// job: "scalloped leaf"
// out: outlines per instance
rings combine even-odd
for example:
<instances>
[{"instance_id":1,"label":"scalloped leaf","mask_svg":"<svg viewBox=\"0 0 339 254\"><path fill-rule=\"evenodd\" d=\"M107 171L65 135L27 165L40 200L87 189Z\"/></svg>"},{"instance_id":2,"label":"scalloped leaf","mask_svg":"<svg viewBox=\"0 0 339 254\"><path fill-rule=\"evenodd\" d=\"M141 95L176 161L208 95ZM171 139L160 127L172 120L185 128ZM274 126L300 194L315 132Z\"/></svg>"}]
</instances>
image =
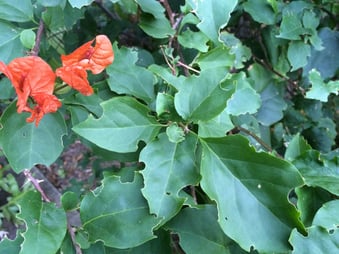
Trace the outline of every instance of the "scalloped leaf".
<instances>
[{"instance_id":1,"label":"scalloped leaf","mask_svg":"<svg viewBox=\"0 0 339 254\"><path fill-rule=\"evenodd\" d=\"M219 38L220 29L226 26L230 18L232 12L236 6L238 1L236 0L221 1L219 0L211 0L207 1L196 1L196 8L195 12L201 21L197 26L211 40L216 43L218 42Z\"/></svg>"},{"instance_id":2,"label":"scalloped leaf","mask_svg":"<svg viewBox=\"0 0 339 254\"><path fill-rule=\"evenodd\" d=\"M204 205L197 207L189 207L185 208L172 220L168 223L165 227L177 233L180 239L180 245L186 253L201 253L203 249L204 253L222 254L237 253L247 253L239 248L232 240L225 235L217 221L217 208L213 205Z\"/></svg>"},{"instance_id":3,"label":"scalloped leaf","mask_svg":"<svg viewBox=\"0 0 339 254\"><path fill-rule=\"evenodd\" d=\"M165 9L162 6L158 1L142 0L135 0L138 4L143 12L148 14L144 15L141 15L141 19L139 25L146 33L155 38L166 38L170 35L174 35L175 31L173 30L169 21L166 17L164 13Z\"/></svg>"},{"instance_id":4,"label":"scalloped leaf","mask_svg":"<svg viewBox=\"0 0 339 254\"><path fill-rule=\"evenodd\" d=\"M321 187L334 194L339 196L339 183L338 185L339 177L338 164L339 152L334 150L333 154L325 155L316 150L308 150L297 158L293 163L298 169L301 174L305 180L305 182L308 186L317 187ZM326 158L328 157L334 157L332 158Z\"/></svg>"},{"instance_id":5,"label":"scalloped leaf","mask_svg":"<svg viewBox=\"0 0 339 254\"><path fill-rule=\"evenodd\" d=\"M145 101L149 103L154 100L155 96L154 91L154 83L153 74L148 70L135 64L138 60L138 52L132 49L124 47L118 48L116 42L113 46L114 54L115 55L114 64L112 64L106 69L108 76L109 74L108 84L111 90L119 94L125 94L132 95Z\"/></svg>"},{"instance_id":6,"label":"scalloped leaf","mask_svg":"<svg viewBox=\"0 0 339 254\"><path fill-rule=\"evenodd\" d=\"M306 92L306 98L319 100L327 103L328 97L331 93L338 95L339 91L339 82L338 80L334 81L330 81L326 83L323 80L320 74L317 70L313 69L309 72L309 79L312 86L310 90Z\"/></svg>"},{"instance_id":7,"label":"scalloped leaf","mask_svg":"<svg viewBox=\"0 0 339 254\"><path fill-rule=\"evenodd\" d=\"M317 212L313 220L313 225L321 226L329 231L332 230L336 230L339 226L339 200L332 200L332 201L325 203Z\"/></svg>"},{"instance_id":8,"label":"scalloped leaf","mask_svg":"<svg viewBox=\"0 0 339 254\"><path fill-rule=\"evenodd\" d=\"M220 84L225 77L226 73L224 68L214 68L216 69L202 70L199 76L192 75L181 82L176 83L175 86L178 90L177 94L176 92L174 101L176 110L182 118L194 121L205 120L211 119L222 112L226 105L227 91L221 88Z\"/></svg>"},{"instance_id":9,"label":"scalloped leaf","mask_svg":"<svg viewBox=\"0 0 339 254\"><path fill-rule=\"evenodd\" d=\"M142 140L147 143L153 139L158 133L162 126L162 125L157 122L154 117L148 115L149 108L137 101L135 98L127 97L115 97L100 104L103 109L103 113L101 117L97 119L92 116L72 128L75 132L96 145L107 150L120 153L133 152L137 150L139 141Z\"/></svg>"},{"instance_id":10,"label":"scalloped leaf","mask_svg":"<svg viewBox=\"0 0 339 254\"><path fill-rule=\"evenodd\" d=\"M90 193L86 194L81 203L80 210L80 214L83 227L88 233L90 242L102 241L105 246L122 249L132 248L144 243L156 237L153 233L153 230L158 224L161 219L153 215L149 214L149 209L146 201L142 195L140 190L143 185L142 176L136 172L133 182L129 182L121 183L120 177L112 176L104 178L102 185Z\"/></svg>"},{"instance_id":11,"label":"scalloped leaf","mask_svg":"<svg viewBox=\"0 0 339 254\"><path fill-rule=\"evenodd\" d=\"M255 89L252 88L245 75L242 71L240 73L231 75L231 78L226 80L228 87L232 86L235 88L235 92L232 94L231 98L228 99L227 104L226 110L228 114L231 114L236 116L241 115L248 113L252 114L257 112L261 105L261 100L260 96Z\"/></svg>"},{"instance_id":12,"label":"scalloped leaf","mask_svg":"<svg viewBox=\"0 0 339 254\"><path fill-rule=\"evenodd\" d=\"M196 184L199 179L198 171L195 165L195 155L197 140L195 136L191 135L187 135L184 141L177 143L169 142L167 135L163 133L157 139L145 146L140 155L140 160L146 164L145 169L141 172L144 178L144 187L142 190L143 195L147 200L150 208L150 212L156 214L158 217L163 219L162 223L167 221L180 211L185 199L178 195L179 191L186 186Z\"/></svg>"},{"instance_id":13,"label":"scalloped leaf","mask_svg":"<svg viewBox=\"0 0 339 254\"><path fill-rule=\"evenodd\" d=\"M335 232L330 233L325 229L315 226L314 226L310 228L309 227L308 236L306 237L302 235L295 229L292 232L289 240L293 248L292 254L309 254L330 253L336 253L338 249L339 243L339 229L333 231Z\"/></svg>"},{"instance_id":14,"label":"scalloped leaf","mask_svg":"<svg viewBox=\"0 0 339 254\"><path fill-rule=\"evenodd\" d=\"M277 252L287 252L290 248L286 240L294 227L305 230L299 219L299 215L296 209L288 200L288 193L295 187L303 184L302 178L295 167L287 162L262 152L257 153L244 136L234 135L221 138L213 138L201 139L202 149L201 174L202 175L201 186L210 198L216 201L218 209L218 221L224 232L244 249L248 251L252 248L264 253Z\"/></svg>"}]
</instances>

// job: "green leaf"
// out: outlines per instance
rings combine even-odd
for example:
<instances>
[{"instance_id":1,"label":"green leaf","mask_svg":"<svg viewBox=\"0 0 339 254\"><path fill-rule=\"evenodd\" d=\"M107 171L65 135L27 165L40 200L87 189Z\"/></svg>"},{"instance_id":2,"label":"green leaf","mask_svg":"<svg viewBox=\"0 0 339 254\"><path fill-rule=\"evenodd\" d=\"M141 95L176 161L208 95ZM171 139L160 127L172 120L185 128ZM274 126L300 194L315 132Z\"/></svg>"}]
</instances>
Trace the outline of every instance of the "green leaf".
<instances>
[{"instance_id":1,"label":"green leaf","mask_svg":"<svg viewBox=\"0 0 339 254\"><path fill-rule=\"evenodd\" d=\"M148 115L149 109L144 105L140 103L136 100L130 97L115 97L100 104L103 109L103 113L101 117L96 119L92 116L72 128L78 134L102 148L112 151L121 153L137 151L139 140L147 142L151 141L158 133L161 127L161 126L153 117Z\"/></svg>"},{"instance_id":2,"label":"green leaf","mask_svg":"<svg viewBox=\"0 0 339 254\"><path fill-rule=\"evenodd\" d=\"M114 63L107 68L107 74L109 75L108 84L111 90L120 94L127 94L135 96L149 103L155 99L154 88L154 81L152 73L146 69L135 64L138 60L138 54L135 50L124 47L118 48L116 42L113 46L115 57Z\"/></svg>"},{"instance_id":3,"label":"green leaf","mask_svg":"<svg viewBox=\"0 0 339 254\"><path fill-rule=\"evenodd\" d=\"M299 40L301 39L301 35L304 34L304 29L300 20L297 14L298 13L285 11L283 15L282 20L280 27L280 34L276 37L291 40Z\"/></svg>"},{"instance_id":4,"label":"green leaf","mask_svg":"<svg viewBox=\"0 0 339 254\"><path fill-rule=\"evenodd\" d=\"M187 48L191 48L199 50L201 52L207 52L209 47L207 46L208 38L206 35L199 31L197 32L195 32L191 31L189 28L183 32L178 36L178 40L181 45Z\"/></svg>"},{"instance_id":5,"label":"green leaf","mask_svg":"<svg viewBox=\"0 0 339 254\"><path fill-rule=\"evenodd\" d=\"M291 71L294 71L305 66L307 64L307 60L310 55L311 47L307 44L306 44L302 41L291 41L289 45L287 54L288 58L289 61L292 67Z\"/></svg>"},{"instance_id":6,"label":"green leaf","mask_svg":"<svg viewBox=\"0 0 339 254\"><path fill-rule=\"evenodd\" d=\"M234 126L229 115L225 109L223 112L222 112L214 118L207 121L200 121L198 122L199 126L198 133L199 137L221 137L225 136L227 132L234 128Z\"/></svg>"},{"instance_id":7,"label":"green leaf","mask_svg":"<svg viewBox=\"0 0 339 254\"><path fill-rule=\"evenodd\" d=\"M292 254L306 254L333 253L337 252L339 244L339 231L338 229L331 233L328 232L324 229L316 226L309 228L308 236L306 237L302 235L295 229L292 232L289 240L293 247Z\"/></svg>"},{"instance_id":8,"label":"green leaf","mask_svg":"<svg viewBox=\"0 0 339 254\"><path fill-rule=\"evenodd\" d=\"M201 70L206 70L218 68L223 68L227 67L229 68L233 66L236 59L235 60L235 55L231 54L231 49L227 47L223 46L219 46L219 47L214 48L209 51L208 52L197 57L195 61L200 67Z\"/></svg>"},{"instance_id":9,"label":"green leaf","mask_svg":"<svg viewBox=\"0 0 339 254\"><path fill-rule=\"evenodd\" d=\"M176 120L180 121L181 119L179 115L177 113L175 109L174 101L174 97L172 95L164 93L158 93L156 100L156 111L157 115L163 119L169 119L173 121L177 121Z\"/></svg>"},{"instance_id":10,"label":"green leaf","mask_svg":"<svg viewBox=\"0 0 339 254\"><path fill-rule=\"evenodd\" d=\"M222 254L237 253L246 253L235 245L232 240L227 237L221 229L217 221L218 217L217 210L214 205L205 205L194 208L185 208L172 220L168 223L165 227L175 232L179 235L180 242L179 243L185 253L202 253L202 249L204 253ZM236 250L238 252L232 252Z\"/></svg>"},{"instance_id":11,"label":"green leaf","mask_svg":"<svg viewBox=\"0 0 339 254\"><path fill-rule=\"evenodd\" d=\"M261 106L258 111L257 114L257 118L260 123L266 126L269 126L277 122L283 118L283 112L287 107L287 105L282 95L275 84L270 84L262 91L260 95L261 99Z\"/></svg>"},{"instance_id":12,"label":"green leaf","mask_svg":"<svg viewBox=\"0 0 339 254\"><path fill-rule=\"evenodd\" d=\"M13 86L12 85L10 80L8 79L0 79L0 85L1 89L0 98L1 100L5 100L10 99L15 97L15 91Z\"/></svg>"},{"instance_id":13,"label":"green leaf","mask_svg":"<svg viewBox=\"0 0 339 254\"><path fill-rule=\"evenodd\" d=\"M307 29L308 33L307 37L305 38L309 39L312 44L315 48L317 50L323 50L324 48L322 44L322 40L321 39L318 35L318 33L316 29L319 25L320 21L320 17L316 17L318 16L312 11L314 10L306 10L304 13L302 20L303 22L303 26Z\"/></svg>"},{"instance_id":14,"label":"green leaf","mask_svg":"<svg viewBox=\"0 0 339 254\"><path fill-rule=\"evenodd\" d=\"M75 193L70 191L67 191L62 195L61 200L62 205L65 211L70 211L77 208L78 202L79 202L78 197L79 196Z\"/></svg>"},{"instance_id":15,"label":"green leaf","mask_svg":"<svg viewBox=\"0 0 339 254\"><path fill-rule=\"evenodd\" d=\"M93 192L87 194L81 203L80 210L81 219L83 224L83 228L88 232L90 242L102 241L105 246L122 249L135 247L154 238L153 230L158 224L160 219L153 215L149 214L149 209L147 204L140 191L143 185L141 175L136 173L133 182L122 183L117 176L113 176L104 178L102 185Z\"/></svg>"},{"instance_id":16,"label":"green leaf","mask_svg":"<svg viewBox=\"0 0 339 254\"><path fill-rule=\"evenodd\" d=\"M0 19L16 22L23 22L32 21L33 19L33 8L32 1L30 0L14 0L10 1L6 0L0 0Z\"/></svg>"},{"instance_id":17,"label":"green leaf","mask_svg":"<svg viewBox=\"0 0 339 254\"><path fill-rule=\"evenodd\" d=\"M74 24L83 16L83 12L80 10L76 8L71 7L71 5L67 3L64 7L58 6L46 8L46 10L42 13L42 17L46 26L53 32L57 34L58 32L59 34L61 29L71 29ZM57 44L57 48L61 46Z\"/></svg>"},{"instance_id":18,"label":"green leaf","mask_svg":"<svg viewBox=\"0 0 339 254\"><path fill-rule=\"evenodd\" d=\"M220 40L224 43L226 47L230 49L229 54L234 55L235 57L233 64L231 66L238 69L245 67L243 63L250 59L251 55L251 50L247 47L242 44L241 41L232 34L225 32L221 32L220 36Z\"/></svg>"},{"instance_id":19,"label":"green leaf","mask_svg":"<svg viewBox=\"0 0 339 254\"><path fill-rule=\"evenodd\" d=\"M304 67L303 76L308 76L310 70L315 69L319 71L323 79L326 79L334 77L339 67L339 59L336 54L332 54L339 51L339 32L331 30L327 27L323 27L325 28L320 29L319 34L320 39L322 40L324 49L321 51L315 50L317 49L312 48L310 57L307 65Z\"/></svg>"},{"instance_id":20,"label":"green leaf","mask_svg":"<svg viewBox=\"0 0 339 254\"><path fill-rule=\"evenodd\" d=\"M240 115L248 113L253 114L251 113L256 113L260 106L261 102L260 96L251 86L248 82L243 71L237 74L233 74L227 82L229 85L234 86L236 90L233 94L231 98L227 101L227 105L226 110L228 114L236 115ZM246 103L243 102L246 101Z\"/></svg>"},{"instance_id":21,"label":"green leaf","mask_svg":"<svg viewBox=\"0 0 339 254\"><path fill-rule=\"evenodd\" d=\"M218 43L219 39L219 33L222 28L226 26L230 18L232 12L236 6L238 1L236 0L223 1L217 0L210 0L208 1L198 1L196 4L196 8L195 13L199 18L201 22L197 25L200 30L211 40L215 43Z\"/></svg>"},{"instance_id":22,"label":"green leaf","mask_svg":"<svg viewBox=\"0 0 339 254\"><path fill-rule=\"evenodd\" d=\"M20 34L20 39L23 45L24 46L29 49L32 49L34 47L35 43L36 36L32 29L24 29Z\"/></svg>"},{"instance_id":23,"label":"green leaf","mask_svg":"<svg viewBox=\"0 0 339 254\"><path fill-rule=\"evenodd\" d=\"M336 128L336 124L332 118L327 117L323 117L317 121L313 126L312 124L310 128L306 129L302 132L303 135L308 141L313 148L318 150L324 153L330 152L332 147L335 143L335 139L337 135Z\"/></svg>"},{"instance_id":24,"label":"green leaf","mask_svg":"<svg viewBox=\"0 0 339 254\"><path fill-rule=\"evenodd\" d=\"M91 3L95 1L93 0L68 0L68 1L73 8L77 8L79 9L83 7L83 6L87 6L91 4Z\"/></svg>"},{"instance_id":25,"label":"green leaf","mask_svg":"<svg viewBox=\"0 0 339 254\"><path fill-rule=\"evenodd\" d=\"M187 135L184 141L177 143L170 142L165 134L160 134L159 138L148 144L146 146L142 151L139 159L145 163L145 169L141 172L144 178L144 187L142 190L143 196L147 199L151 213L162 219L162 223L167 221L180 211L185 199L178 195L179 191L186 186L196 184L199 179L198 171L195 165L195 152L197 143L197 139L191 135Z\"/></svg>"},{"instance_id":26,"label":"green leaf","mask_svg":"<svg viewBox=\"0 0 339 254\"><path fill-rule=\"evenodd\" d=\"M216 201L218 208L218 221L226 235L233 239L244 249L249 251L252 246L260 252L286 252L290 249L287 240L290 230L294 227L304 230L299 220L299 214L293 205L288 201L287 197L291 189L303 183L302 179L295 167L285 161L274 157L266 153L257 153L249 144L247 139L239 135L234 135L221 138L215 138L201 139L202 149L201 174L202 175L201 186L210 198Z\"/></svg>"},{"instance_id":27,"label":"green leaf","mask_svg":"<svg viewBox=\"0 0 339 254\"><path fill-rule=\"evenodd\" d=\"M325 203L329 201L333 198L332 194L321 188L315 187L317 188L309 187L305 185L306 186L299 187L295 189L295 191L297 195L297 206L301 214L301 219L305 226L311 226L315 215L319 208Z\"/></svg>"},{"instance_id":28,"label":"green leaf","mask_svg":"<svg viewBox=\"0 0 339 254\"><path fill-rule=\"evenodd\" d=\"M327 103L328 97L331 93L338 95L339 89L339 82L338 80L334 81L330 81L326 83L323 80L320 74L317 70L313 69L309 72L309 79L312 85L311 89L310 90L306 92L306 98L319 100Z\"/></svg>"},{"instance_id":29,"label":"green leaf","mask_svg":"<svg viewBox=\"0 0 339 254\"><path fill-rule=\"evenodd\" d=\"M141 245L134 248L124 249L120 249L106 248L105 252L103 253L112 254L143 254L150 253L173 254L171 247L171 241L169 233L162 230L158 231L156 235L158 237L149 241ZM97 251L92 254L102 253Z\"/></svg>"},{"instance_id":30,"label":"green leaf","mask_svg":"<svg viewBox=\"0 0 339 254\"><path fill-rule=\"evenodd\" d=\"M67 0L38 0L38 3L45 7L52 7L59 6L63 8L65 7L66 1Z\"/></svg>"},{"instance_id":31,"label":"green leaf","mask_svg":"<svg viewBox=\"0 0 339 254\"><path fill-rule=\"evenodd\" d=\"M179 127L177 123L171 123L166 129L166 133L170 142L177 143L179 143L185 140L185 135L184 130L180 127Z\"/></svg>"},{"instance_id":32,"label":"green leaf","mask_svg":"<svg viewBox=\"0 0 339 254\"><path fill-rule=\"evenodd\" d=\"M175 30L173 30L169 21L166 17L164 13L165 10L159 2L154 0L135 0L145 14L141 16L141 19L139 25L146 33L155 38L166 38L170 35L174 35Z\"/></svg>"},{"instance_id":33,"label":"green leaf","mask_svg":"<svg viewBox=\"0 0 339 254\"><path fill-rule=\"evenodd\" d=\"M0 19L0 32L1 30L0 37L0 60L4 62L4 63L8 63L12 60L17 57L23 56L25 54L25 50L20 40L20 32L21 32L17 27L7 23L3 22Z\"/></svg>"},{"instance_id":34,"label":"green leaf","mask_svg":"<svg viewBox=\"0 0 339 254\"><path fill-rule=\"evenodd\" d=\"M318 211L315 216L312 224L315 225L322 227L328 230L328 231L332 230L336 230L339 226L339 200L332 200L332 201L325 203Z\"/></svg>"},{"instance_id":35,"label":"green leaf","mask_svg":"<svg viewBox=\"0 0 339 254\"><path fill-rule=\"evenodd\" d=\"M26 113L17 114L16 110L16 106L14 102L6 109L0 120L1 125L0 136L0 142L5 155L9 161L11 166L16 172L20 172L25 169L29 169L36 164L40 164L51 165L59 156L63 149L62 136L66 135L66 126L63 118L59 113L49 114L45 115L37 128L34 123L27 123L26 118L30 115Z\"/></svg>"},{"instance_id":36,"label":"green leaf","mask_svg":"<svg viewBox=\"0 0 339 254\"><path fill-rule=\"evenodd\" d=\"M21 245L24 239L19 233L16 238L13 240L8 239L7 237L3 238L0 242L0 253L9 253L7 254L14 253L12 254L21 252L20 251Z\"/></svg>"},{"instance_id":37,"label":"green leaf","mask_svg":"<svg viewBox=\"0 0 339 254\"><path fill-rule=\"evenodd\" d=\"M227 92L221 88L220 83L225 77L225 68L214 68L216 69L202 70L199 76L193 75L176 84L178 92L175 96L175 107L180 116L191 121L208 120L213 118L222 112L226 105L226 101L225 99Z\"/></svg>"},{"instance_id":38,"label":"green leaf","mask_svg":"<svg viewBox=\"0 0 339 254\"><path fill-rule=\"evenodd\" d=\"M307 151L312 149L312 148L303 137L301 137L299 133L295 135L289 143L287 148L285 152L285 159L291 161L295 160L297 158Z\"/></svg>"},{"instance_id":39,"label":"green leaf","mask_svg":"<svg viewBox=\"0 0 339 254\"><path fill-rule=\"evenodd\" d=\"M301 174L305 180L305 182L308 186L319 187L323 188L332 193L339 196L339 187L338 183L339 179L338 163L335 159L339 156L335 154L333 159L329 159L315 150L308 150L296 159L293 163L298 169Z\"/></svg>"},{"instance_id":40,"label":"green leaf","mask_svg":"<svg viewBox=\"0 0 339 254\"><path fill-rule=\"evenodd\" d=\"M95 116L98 117L102 115L103 111L103 110L100 105L102 101L98 94L94 94L90 96L85 96L80 93L75 93L74 95L70 96L69 96L63 100L63 104L67 105L76 106L80 106L84 109L91 113Z\"/></svg>"},{"instance_id":41,"label":"green leaf","mask_svg":"<svg viewBox=\"0 0 339 254\"><path fill-rule=\"evenodd\" d=\"M260 23L271 25L275 24L275 14L273 9L267 1L248 0L248 1L243 4L245 11L249 13L254 20Z\"/></svg>"},{"instance_id":42,"label":"green leaf","mask_svg":"<svg viewBox=\"0 0 339 254\"><path fill-rule=\"evenodd\" d=\"M25 221L26 226L26 230L23 234L24 240L21 246L21 250L20 254L29 254L33 253L38 254L55 254L60 247L66 232L67 228L66 215L63 209L55 207L55 204L51 203L44 203L42 202L40 193L33 191L27 191L20 198L18 204L20 208L20 213L17 217Z\"/></svg>"}]
</instances>

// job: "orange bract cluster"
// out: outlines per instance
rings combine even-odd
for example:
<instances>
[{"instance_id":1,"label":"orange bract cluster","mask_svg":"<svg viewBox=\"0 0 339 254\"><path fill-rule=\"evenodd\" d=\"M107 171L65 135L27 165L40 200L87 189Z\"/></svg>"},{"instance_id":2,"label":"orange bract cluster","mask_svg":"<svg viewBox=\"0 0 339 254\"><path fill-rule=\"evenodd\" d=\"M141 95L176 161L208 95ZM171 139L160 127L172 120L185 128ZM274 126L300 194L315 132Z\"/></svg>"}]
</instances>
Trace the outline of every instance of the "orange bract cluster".
<instances>
[{"instance_id":1,"label":"orange bract cluster","mask_svg":"<svg viewBox=\"0 0 339 254\"><path fill-rule=\"evenodd\" d=\"M94 92L87 79L87 70L91 70L93 74L97 74L101 72L109 65L113 62L114 56L110 40L104 35L98 35L95 39L95 45L92 46L94 40L88 42L83 45L70 54L61 56L63 66L57 69L55 74L49 65L38 56L28 56L15 59L7 65L0 61L0 71L10 79L17 94L18 99L17 104L17 109L18 113L25 112L30 112L31 116L27 118L27 122L31 122L35 121L36 127L45 114L55 112L62 105L58 98L53 94L56 76L60 77L63 81L84 95L90 95ZM33 101L34 105L32 108L28 101L30 97Z\"/></svg>"}]
</instances>

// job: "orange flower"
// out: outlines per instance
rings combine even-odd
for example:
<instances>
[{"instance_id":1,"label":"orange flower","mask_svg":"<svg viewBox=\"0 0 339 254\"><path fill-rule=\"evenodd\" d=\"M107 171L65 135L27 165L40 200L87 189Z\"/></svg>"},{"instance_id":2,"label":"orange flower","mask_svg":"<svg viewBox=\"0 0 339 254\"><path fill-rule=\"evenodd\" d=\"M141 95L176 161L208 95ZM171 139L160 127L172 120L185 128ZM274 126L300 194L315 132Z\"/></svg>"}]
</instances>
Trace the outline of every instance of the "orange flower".
<instances>
[{"instance_id":1,"label":"orange flower","mask_svg":"<svg viewBox=\"0 0 339 254\"><path fill-rule=\"evenodd\" d=\"M10 79L17 94L18 99L17 104L17 109L18 113L25 112L30 112L31 116L27 118L27 122L31 122L35 121L36 127L45 114L49 113L56 112L59 107L61 107L61 102L53 95L55 76L54 72L48 64L39 57L35 56L28 56L26 57L16 58L6 66L3 62L0 62L0 71ZM30 96L36 105L31 108L28 102Z\"/></svg>"},{"instance_id":2,"label":"orange flower","mask_svg":"<svg viewBox=\"0 0 339 254\"><path fill-rule=\"evenodd\" d=\"M106 67L112 63L114 59L114 55L111 43L107 36L103 35L98 35L95 39L95 47L92 46L94 39L84 44L68 55L62 55L61 58L63 66L56 70L56 75L60 77L64 82L68 84L73 88L77 90L81 93L85 95L91 95L93 92L93 90L89 83L87 79L87 74L86 70L90 70L94 74L98 74L102 72Z\"/></svg>"}]
</instances>

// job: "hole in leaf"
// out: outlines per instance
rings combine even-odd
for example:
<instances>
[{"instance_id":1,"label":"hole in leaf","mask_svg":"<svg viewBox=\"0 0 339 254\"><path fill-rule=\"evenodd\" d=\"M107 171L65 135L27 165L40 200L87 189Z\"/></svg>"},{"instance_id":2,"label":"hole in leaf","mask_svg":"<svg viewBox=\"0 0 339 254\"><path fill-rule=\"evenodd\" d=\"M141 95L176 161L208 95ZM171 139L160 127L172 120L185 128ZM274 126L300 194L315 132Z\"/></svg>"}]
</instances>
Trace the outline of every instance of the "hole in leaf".
<instances>
[{"instance_id":1,"label":"hole in leaf","mask_svg":"<svg viewBox=\"0 0 339 254\"><path fill-rule=\"evenodd\" d=\"M171 195L171 193L170 192L166 192L166 195Z\"/></svg>"}]
</instances>

